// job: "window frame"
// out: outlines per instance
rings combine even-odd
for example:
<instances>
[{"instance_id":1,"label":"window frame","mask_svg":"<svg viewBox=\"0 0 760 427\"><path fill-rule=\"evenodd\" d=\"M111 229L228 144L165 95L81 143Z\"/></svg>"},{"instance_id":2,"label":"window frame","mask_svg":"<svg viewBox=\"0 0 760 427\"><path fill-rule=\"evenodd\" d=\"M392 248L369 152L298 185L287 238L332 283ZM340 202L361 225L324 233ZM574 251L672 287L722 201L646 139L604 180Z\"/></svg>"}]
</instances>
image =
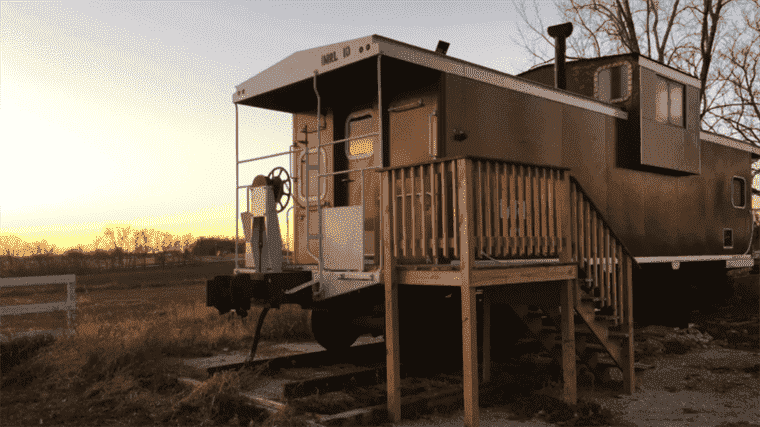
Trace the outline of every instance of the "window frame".
<instances>
[{"instance_id":1,"label":"window frame","mask_svg":"<svg viewBox=\"0 0 760 427\"><path fill-rule=\"evenodd\" d=\"M350 138L350 124L352 120L364 117L369 115L372 124L374 124L377 119L376 115L373 109L363 109L349 114L345 122L345 131L344 135L346 139ZM350 151L352 141L346 141L344 151L348 160L358 160L370 158L374 155L377 149L377 139L376 136L368 137L372 142L372 152L356 155L352 155ZM376 132L369 132L370 134Z\"/></svg>"},{"instance_id":2,"label":"window frame","mask_svg":"<svg viewBox=\"0 0 760 427\"><path fill-rule=\"evenodd\" d=\"M659 74L656 74L657 84L661 81L665 83L667 96L667 112L666 116L667 120L664 122L657 120L657 110L658 106L655 101L655 122L662 124L666 124L681 128L685 128L686 112L686 85L671 79L669 79ZM681 118L680 123L677 124L673 122L671 89L673 87L679 87L681 90ZM655 89L655 97L656 95L656 87Z\"/></svg>"},{"instance_id":3,"label":"window frame","mask_svg":"<svg viewBox=\"0 0 760 427\"><path fill-rule=\"evenodd\" d=\"M732 176L731 181L731 185L730 189L731 195L731 202L733 207L739 209L745 209L747 205L747 194L746 178L739 176ZM741 182L742 188L742 193L743 205L737 205L734 199L734 184L735 180L737 182Z\"/></svg>"},{"instance_id":4,"label":"window frame","mask_svg":"<svg viewBox=\"0 0 760 427\"><path fill-rule=\"evenodd\" d=\"M597 68L594 74L594 98L603 102L614 103L627 101L631 97L633 89L633 69L632 64L628 61L623 60L601 66ZM621 67L621 78L623 78L622 74L627 73L626 92L625 96L618 98L612 98L606 101L600 99L599 74L608 69L616 68L617 67ZM622 71L624 67L625 71Z\"/></svg>"}]
</instances>

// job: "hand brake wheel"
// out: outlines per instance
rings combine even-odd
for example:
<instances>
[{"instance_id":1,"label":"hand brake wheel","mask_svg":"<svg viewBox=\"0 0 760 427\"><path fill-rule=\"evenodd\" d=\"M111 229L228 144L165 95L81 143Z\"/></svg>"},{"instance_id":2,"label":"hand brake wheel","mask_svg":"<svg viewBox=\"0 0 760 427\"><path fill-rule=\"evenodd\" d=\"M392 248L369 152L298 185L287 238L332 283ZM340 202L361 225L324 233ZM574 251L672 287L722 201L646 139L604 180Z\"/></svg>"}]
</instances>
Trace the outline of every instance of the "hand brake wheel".
<instances>
[{"instance_id":1,"label":"hand brake wheel","mask_svg":"<svg viewBox=\"0 0 760 427\"><path fill-rule=\"evenodd\" d=\"M289 202L292 194L290 177L286 169L282 167L277 167L270 172L267 177L268 177L274 190L274 195L277 205L277 213L281 212L285 209ZM285 197L283 204L283 197Z\"/></svg>"}]
</instances>

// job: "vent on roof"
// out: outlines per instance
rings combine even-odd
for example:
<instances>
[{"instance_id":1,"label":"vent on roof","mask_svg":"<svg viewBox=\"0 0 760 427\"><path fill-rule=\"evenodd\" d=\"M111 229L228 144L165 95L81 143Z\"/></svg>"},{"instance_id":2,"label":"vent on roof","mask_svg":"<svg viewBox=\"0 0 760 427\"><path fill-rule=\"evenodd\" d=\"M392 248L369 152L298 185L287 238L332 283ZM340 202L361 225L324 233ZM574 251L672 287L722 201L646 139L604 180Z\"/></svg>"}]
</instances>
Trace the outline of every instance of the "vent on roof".
<instances>
[{"instance_id":1,"label":"vent on roof","mask_svg":"<svg viewBox=\"0 0 760 427\"><path fill-rule=\"evenodd\" d=\"M555 39L555 87L561 89L566 89L565 56L566 58L566 38L572 34L573 28L573 24L569 22L564 24L548 27L548 34Z\"/></svg>"},{"instance_id":2,"label":"vent on roof","mask_svg":"<svg viewBox=\"0 0 760 427\"><path fill-rule=\"evenodd\" d=\"M450 43L440 40L439 41L435 52L444 55L446 55L448 49L450 45Z\"/></svg>"}]
</instances>

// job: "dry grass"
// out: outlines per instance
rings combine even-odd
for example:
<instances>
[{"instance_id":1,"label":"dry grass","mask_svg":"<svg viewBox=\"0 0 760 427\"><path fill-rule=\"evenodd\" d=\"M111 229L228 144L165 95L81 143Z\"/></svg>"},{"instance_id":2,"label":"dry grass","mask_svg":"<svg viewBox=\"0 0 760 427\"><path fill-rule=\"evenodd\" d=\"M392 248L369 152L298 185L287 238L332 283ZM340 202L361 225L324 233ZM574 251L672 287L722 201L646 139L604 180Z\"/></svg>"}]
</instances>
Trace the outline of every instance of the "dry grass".
<instances>
[{"instance_id":1,"label":"dry grass","mask_svg":"<svg viewBox=\"0 0 760 427\"><path fill-rule=\"evenodd\" d=\"M134 311L121 310L118 317L105 320L95 311L78 307L76 335L56 339L40 338L13 341L2 346L2 379L0 391L0 417L6 425L44 425L49 423L71 425L189 425L229 424L238 421L245 426L252 420L261 421L261 414L235 397L240 382L235 373L207 379L205 385L193 391L180 385L175 378L186 375L204 381L206 375L171 360L175 357L210 355L223 348L244 349L251 345L256 309L245 321L231 313L221 317L215 309L205 307L205 300L179 305L165 305L157 311L154 306L136 305ZM295 306L284 306L278 310L270 310L262 330L264 340L277 341L311 339L306 312Z\"/></svg>"}]
</instances>

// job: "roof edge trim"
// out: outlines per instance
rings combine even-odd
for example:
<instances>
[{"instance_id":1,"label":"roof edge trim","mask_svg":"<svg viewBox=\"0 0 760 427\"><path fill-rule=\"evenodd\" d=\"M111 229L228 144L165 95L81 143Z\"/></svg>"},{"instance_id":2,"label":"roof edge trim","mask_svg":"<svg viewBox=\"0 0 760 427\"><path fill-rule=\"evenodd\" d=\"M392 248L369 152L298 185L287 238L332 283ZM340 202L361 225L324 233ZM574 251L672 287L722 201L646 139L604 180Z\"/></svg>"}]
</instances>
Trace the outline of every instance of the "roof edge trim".
<instances>
[{"instance_id":1,"label":"roof edge trim","mask_svg":"<svg viewBox=\"0 0 760 427\"><path fill-rule=\"evenodd\" d=\"M687 85L699 88L700 86L700 81L696 78L688 75L652 60L644 56L640 55L639 56L638 64L641 66L673 80Z\"/></svg>"},{"instance_id":2,"label":"roof edge trim","mask_svg":"<svg viewBox=\"0 0 760 427\"><path fill-rule=\"evenodd\" d=\"M708 132L700 131L700 140L708 141L717 144L759 155L760 155L760 148L748 143L739 140Z\"/></svg>"},{"instance_id":3,"label":"roof edge trim","mask_svg":"<svg viewBox=\"0 0 760 427\"><path fill-rule=\"evenodd\" d=\"M456 58L436 54L415 46L405 44L380 36L382 45L380 53L397 59L452 74L550 100L564 104L574 106L618 118L627 119L629 114L621 109L595 100L577 95L494 70Z\"/></svg>"}]
</instances>

